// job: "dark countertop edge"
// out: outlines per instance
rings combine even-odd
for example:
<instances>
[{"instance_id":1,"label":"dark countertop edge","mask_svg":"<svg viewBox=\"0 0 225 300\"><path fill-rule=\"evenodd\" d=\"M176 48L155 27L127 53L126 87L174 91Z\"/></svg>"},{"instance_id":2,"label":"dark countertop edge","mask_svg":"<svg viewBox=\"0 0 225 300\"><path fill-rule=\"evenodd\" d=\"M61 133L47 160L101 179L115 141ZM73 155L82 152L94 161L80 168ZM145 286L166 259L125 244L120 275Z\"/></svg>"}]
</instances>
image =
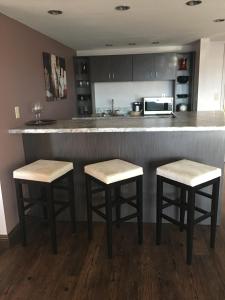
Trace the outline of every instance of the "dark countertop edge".
<instances>
[{"instance_id":1,"label":"dark countertop edge","mask_svg":"<svg viewBox=\"0 0 225 300\"><path fill-rule=\"evenodd\" d=\"M8 133L13 134L40 134L47 133L45 134L52 133L117 133L121 132L119 133L125 132L123 133L134 132L166 132L189 131L225 131L225 126L183 126L185 127L180 126L178 127L155 127L143 128L139 127L129 128L121 128L123 127L117 128L63 128L59 129L55 128L50 129L50 128L37 128L15 129L10 129L9 128Z\"/></svg>"}]
</instances>

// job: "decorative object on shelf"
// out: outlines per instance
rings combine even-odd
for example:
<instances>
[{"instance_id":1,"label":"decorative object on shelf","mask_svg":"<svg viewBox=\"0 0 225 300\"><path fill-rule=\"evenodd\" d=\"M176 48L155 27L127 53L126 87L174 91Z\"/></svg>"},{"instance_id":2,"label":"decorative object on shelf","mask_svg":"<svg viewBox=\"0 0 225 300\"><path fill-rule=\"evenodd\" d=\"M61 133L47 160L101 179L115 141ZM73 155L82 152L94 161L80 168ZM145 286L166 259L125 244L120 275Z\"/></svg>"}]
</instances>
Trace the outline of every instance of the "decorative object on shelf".
<instances>
[{"instance_id":1,"label":"decorative object on shelf","mask_svg":"<svg viewBox=\"0 0 225 300\"><path fill-rule=\"evenodd\" d=\"M178 111L182 111L183 112L188 110L188 108L187 104L183 103L181 103L177 105L176 110Z\"/></svg>"},{"instance_id":2,"label":"decorative object on shelf","mask_svg":"<svg viewBox=\"0 0 225 300\"><path fill-rule=\"evenodd\" d=\"M66 70L65 59L61 57L51 54L44 52L43 55L44 73L45 81L46 97L47 101L52 101L62 99L66 99L67 97L67 83Z\"/></svg>"},{"instance_id":3,"label":"decorative object on shelf","mask_svg":"<svg viewBox=\"0 0 225 300\"><path fill-rule=\"evenodd\" d=\"M40 121L34 120L32 120L25 123L25 125L30 126L37 126L50 125L56 123L56 120L46 119L42 119L44 120L38 120Z\"/></svg>"},{"instance_id":4,"label":"decorative object on shelf","mask_svg":"<svg viewBox=\"0 0 225 300\"><path fill-rule=\"evenodd\" d=\"M179 61L179 70L187 70L187 58L180 58Z\"/></svg>"},{"instance_id":5,"label":"decorative object on shelf","mask_svg":"<svg viewBox=\"0 0 225 300\"><path fill-rule=\"evenodd\" d=\"M188 94L177 94L177 98L183 98L181 99L186 98L188 97Z\"/></svg>"},{"instance_id":6,"label":"decorative object on shelf","mask_svg":"<svg viewBox=\"0 0 225 300\"><path fill-rule=\"evenodd\" d=\"M84 74L88 74L88 67L87 62L83 62L82 64L81 62L81 73Z\"/></svg>"},{"instance_id":7,"label":"decorative object on shelf","mask_svg":"<svg viewBox=\"0 0 225 300\"><path fill-rule=\"evenodd\" d=\"M91 87L90 83L89 64L89 58L87 57L76 57L74 58L75 66L75 77L77 89L77 100L78 112L80 116L84 116L91 115L92 113L92 102Z\"/></svg>"},{"instance_id":8,"label":"decorative object on shelf","mask_svg":"<svg viewBox=\"0 0 225 300\"><path fill-rule=\"evenodd\" d=\"M178 76L177 78L177 82L181 84L186 84L189 80L189 76Z\"/></svg>"}]
</instances>

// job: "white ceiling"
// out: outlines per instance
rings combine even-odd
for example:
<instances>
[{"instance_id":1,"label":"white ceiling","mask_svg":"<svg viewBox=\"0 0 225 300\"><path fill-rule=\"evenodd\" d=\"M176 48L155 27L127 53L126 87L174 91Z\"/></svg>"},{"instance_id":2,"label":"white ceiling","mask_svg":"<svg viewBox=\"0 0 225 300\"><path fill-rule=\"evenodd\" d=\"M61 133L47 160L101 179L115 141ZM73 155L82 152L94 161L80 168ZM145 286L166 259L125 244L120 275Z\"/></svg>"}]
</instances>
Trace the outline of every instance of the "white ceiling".
<instances>
[{"instance_id":1,"label":"white ceiling","mask_svg":"<svg viewBox=\"0 0 225 300\"><path fill-rule=\"evenodd\" d=\"M225 0L203 0L201 5L193 7L189 7L185 5L186 0L96 0L0 0L0 12L9 16L61 42L66 45L78 50L103 48L106 43L112 43L114 47L127 47L128 42L136 42L138 46L147 46L151 45L153 41L159 41L161 45L183 45L192 42L202 37L215 36L224 36L225 32L225 22L221 23L214 23L213 20L217 18L225 18ZM131 10L124 12L114 11L114 7L121 4L125 4L131 6ZM59 9L64 11L63 15L56 16L52 16L46 13L50 9Z\"/></svg>"}]
</instances>

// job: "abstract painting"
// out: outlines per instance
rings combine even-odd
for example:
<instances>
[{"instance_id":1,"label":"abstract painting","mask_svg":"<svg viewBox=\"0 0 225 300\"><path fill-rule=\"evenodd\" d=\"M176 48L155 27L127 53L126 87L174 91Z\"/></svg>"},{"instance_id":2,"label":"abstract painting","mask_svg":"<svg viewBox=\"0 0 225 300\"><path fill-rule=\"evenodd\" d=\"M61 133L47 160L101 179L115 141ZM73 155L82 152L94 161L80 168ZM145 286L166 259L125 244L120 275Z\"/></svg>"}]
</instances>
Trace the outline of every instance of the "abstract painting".
<instances>
[{"instance_id":1,"label":"abstract painting","mask_svg":"<svg viewBox=\"0 0 225 300\"><path fill-rule=\"evenodd\" d=\"M45 83L46 97L47 101L51 101L63 99L67 98L67 81L66 72L65 59L50 53L43 52L44 75L45 79Z\"/></svg>"}]
</instances>

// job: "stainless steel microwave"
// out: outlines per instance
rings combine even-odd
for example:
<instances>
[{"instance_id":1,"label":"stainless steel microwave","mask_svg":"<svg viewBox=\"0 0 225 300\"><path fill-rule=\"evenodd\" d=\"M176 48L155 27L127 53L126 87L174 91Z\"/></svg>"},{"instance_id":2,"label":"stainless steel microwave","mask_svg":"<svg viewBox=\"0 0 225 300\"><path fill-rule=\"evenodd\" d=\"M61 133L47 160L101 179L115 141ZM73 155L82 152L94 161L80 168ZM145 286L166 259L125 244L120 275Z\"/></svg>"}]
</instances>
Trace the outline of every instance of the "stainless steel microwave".
<instances>
[{"instance_id":1,"label":"stainless steel microwave","mask_svg":"<svg viewBox=\"0 0 225 300\"><path fill-rule=\"evenodd\" d=\"M143 111L144 115L166 114L171 114L173 111L173 97L145 97L147 98L143 98Z\"/></svg>"}]
</instances>

